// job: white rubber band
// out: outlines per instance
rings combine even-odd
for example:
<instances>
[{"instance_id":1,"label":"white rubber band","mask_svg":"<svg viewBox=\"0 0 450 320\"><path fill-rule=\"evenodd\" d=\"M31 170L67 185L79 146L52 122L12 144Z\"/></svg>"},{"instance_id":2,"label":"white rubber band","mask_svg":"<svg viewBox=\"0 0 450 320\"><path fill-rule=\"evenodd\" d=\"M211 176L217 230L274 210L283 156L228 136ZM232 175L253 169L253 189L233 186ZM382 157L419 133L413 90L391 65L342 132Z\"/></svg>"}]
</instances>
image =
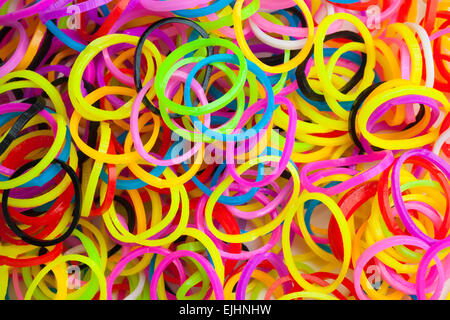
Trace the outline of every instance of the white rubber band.
<instances>
[{"instance_id":1,"label":"white rubber band","mask_svg":"<svg viewBox=\"0 0 450 320\"><path fill-rule=\"evenodd\" d=\"M449 128L440 135L440 136L436 141L433 147L433 153L434 153L439 156L440 151L444 143L446 143L450 138L450 128Z\"/></svg>"},{"instance_id":2,"label":"white rubber band","mask_svg":"<svg viewBox=\"0 0 450 320\"><path fill-rule=\"evenodd\" d=\"M405 24L416 32L419 36L424 54L426 69L426 75L425 86L432 88L434 87L435 77L434 60L433 55L430 38L427 33L423 27L415 23L406 22Z\"/></svg>"},{"instance_id":3,"label":"white rubber band","mask_svg":"<svg viewBox=\"0 0 450 320\"><path fill-rule=\"evenodd\" d=\"M145 282L146 282L146 278L144 273L142 270L139 274L139 281L137 286L129 295L124 298L124 300L136 300L141 294L144 288Z\"/></svg>"},{"instance_id":4,"label":"white rubber band","mask_svg":"<svg viewBox=\"0 0 450 320\"><path fill-rule=\"evenodd\" d=\"M249 19L249 23L252 30L256 37L262 42L272 47L284 50L295 50L302 49L306 43L307 38L299 40L284 40L278 39L268 35L261 30L254 22Z\"/></svg>"}]
</instances>

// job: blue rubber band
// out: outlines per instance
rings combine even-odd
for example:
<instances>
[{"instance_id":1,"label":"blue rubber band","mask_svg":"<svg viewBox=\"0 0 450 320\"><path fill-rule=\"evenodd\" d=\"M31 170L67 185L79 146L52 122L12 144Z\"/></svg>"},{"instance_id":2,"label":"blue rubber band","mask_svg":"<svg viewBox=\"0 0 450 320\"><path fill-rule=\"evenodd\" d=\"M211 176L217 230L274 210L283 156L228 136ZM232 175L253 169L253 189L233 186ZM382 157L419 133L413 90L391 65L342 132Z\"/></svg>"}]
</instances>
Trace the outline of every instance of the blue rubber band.
<instances>
[{"instance_id":1,"label":"blue rubber band","mask_svg":"<svg viewBox=\"0 0 450 320\"><path fill-rule=\"evenodd\" d=\"M53 33L54 36L58 38L58 39L69 47L79 52L83 51L86 47L86 45L80 43L71 38L60 29L53 23L54 22L50 20L45 23L45 25L49 31Z\"/></svg>"},{"instance_id":2,"label":"blue rubber band","mask_svg":"<svg viewBox=\"0 0 450 320\"><path fill-rule=\"evenodd\" d=\"M6 124L8 122L14 118L18 116L20 116L21 112L10 112L12 113L8 113L0 115L0 126L2 126Z\"/></svg>"},{"instance_id":3,"label":"blue rubber band","mask_svg":"<svg viewBox=\"0 0 450 320\"><path fill-rule=\"evenodd\" d=\"M328 105L326 101L314 101L307 98L300 89L296 89L297 92L302 98L304 100L315 107L320 111L326 111L330 112L332 111ZM346 60L354 62L360 65L361 61L361 56L354 52L345 52L341 57ZM346 101L342 102L338 102L344 110L349 111L353 105L353 101ZM331 57L333 53L338 50L335 48L324 48L324 57ZM374 71L375 75L374 79L374 83L378 83L381 82L378 74ZM296 81L295 73L290 75L290 81Z\"/></svg>"},{"instance_id":4,"label":"blue rubber band","mask_svg":"<svg viewBox=\"0 0 450 320\"><path fill-rule=\"evenodd\" d=\"M106 17L110 14L110 12L108 6L105 4L101 6L100 5L100 10L101 10L105 18Z\"/></svg>"}]
</instances>

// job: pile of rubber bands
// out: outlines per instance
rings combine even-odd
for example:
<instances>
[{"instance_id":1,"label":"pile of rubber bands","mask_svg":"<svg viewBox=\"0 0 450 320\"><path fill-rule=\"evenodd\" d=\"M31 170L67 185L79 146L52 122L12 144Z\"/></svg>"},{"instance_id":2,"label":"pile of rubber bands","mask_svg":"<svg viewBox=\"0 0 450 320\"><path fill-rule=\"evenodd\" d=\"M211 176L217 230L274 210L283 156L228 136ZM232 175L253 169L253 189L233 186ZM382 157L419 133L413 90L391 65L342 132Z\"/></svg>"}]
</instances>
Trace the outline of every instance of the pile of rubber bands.
<instances>
[{"instance_id":1,"label":"pile of rubber bands","mask_svg":"<svg viewBox=\"0 0 450 320\"><path fill-rule=\"evenodd\" d=\"M0 0L0 299L13 300L176 300L280 300L448 299L450 286L450 1L426 0L233 0Z\"/></svg>"}]
</instances>

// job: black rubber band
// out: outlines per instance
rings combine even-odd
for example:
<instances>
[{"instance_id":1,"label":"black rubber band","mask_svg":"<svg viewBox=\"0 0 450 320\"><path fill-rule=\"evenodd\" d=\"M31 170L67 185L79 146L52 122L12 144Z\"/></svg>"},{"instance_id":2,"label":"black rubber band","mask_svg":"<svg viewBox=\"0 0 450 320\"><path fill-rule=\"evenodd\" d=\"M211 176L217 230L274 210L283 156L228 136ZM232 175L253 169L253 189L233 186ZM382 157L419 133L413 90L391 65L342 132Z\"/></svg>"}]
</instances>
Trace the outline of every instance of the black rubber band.
<instances>
[{"instance_id":1,"label":"black rubber band","mask_svg":"<svg viewBox=\"0 0 450 320\"><path fill-rule=\"evenodd\" d=\"M48 249L44 247L40 247L38 252L38 256L42 256L48 253L49 251ZM45 267L47 265L43 264L40 264L40 267L41 269ZM53 273L54 272L50 273L53 274Z\"/></svg>"},{"instance_id":2,"label":"black rubber band","mask_svg":"<svg viewBox=\"0 0 450 320\"><path fill-rule=\"evenodd\" d=\"M127 215L128 221L127 225L128 227L129 232L133 232L134 228L135 228L136 222L135 212L133 206L125 199L119 196L115 195L114 197L114 201L118 202L125 210ZM122 247L122 245L118 244L115 245L115 246L111 248L108 252L108 257L110 257L119 251Z\"/></svg>"},{"instance_id":3,"label":"black rubber band","mask_svg":"<svg viewBox=\"0 0 450 320\"><path fill-rule=\"evenodd\" d=\"M351 108L349 113L348 126L348 130L351 138L353 142L358 148L360 150L360 154L365 151L356 132L356 119L357 113L359 109L367 97L379 86L385 82L380 82L371 85L360 93L354 102ZM378 147L376 151L382 151Z\"/></svg>"},{"instance_id":4,"label":"black rubber band","mask_svg":"<svg viewBox=\"0 0 450 320\"><path fill-rule=\"evenodd\" d=\"M53 33L46 30L46 32L43 40L41 45L33 59L29 65L27 69L32 70L34 71L41 63L47 54L51 47L54 37Z\"/></svg>"},{"instance_id":5,"label":"black rubber band","mask_svg":"<svg viewBox=\"0 0 450 320\"><path fill-rule=\"evenodd\" d=\"M12 27L6 26L4 26L0 31L0 42L4 40L3 39L7 36L10 31L12 31Z\"/></svg>"},{"instance_id":6,"label":"black rubber band","mask_svg":"<svg viewBox=\"0 0 450 320\"><path fill-rule=\"evenodd\" d=\"M55 79L51 83L54 87L62 84L68 81L68 77L63 76L63 77ZM24 98L23 89L14 89L12 90L17 100L20 100ZM35 97L31 97L22 102L24 103L29 103L34 102ZM44 90L41 95L41 97L45 98L49 98L48 94L47 94ZM14 78L9 81L18 81L21 79L19 78Z\"/></svg>"},{"instance_id":7,"label":"black rubber band","mask_svg":"<svg viewBox=\"0 0 450 320\"><path fill-rule=\"evenodd\" d=\"M35 246L45 247L48 246L52 246L62 242L70 236L78 224L81 214L80 210L81 202L81 192L79 179L76 173L68 164L61 160L53 158L52 163L56 163L60 165L63 170L67 173L72 181L75 195L75 205L72 214L73 219L69 227L63 235L51 240L41 240L27 234L19 228L13 220L12 220L9 212L7 203L9 194L11 189L7 189L3 191L2 202L2 210L4 219L11 231L25 242ZM14 172L10 179L16 178L38 163L42 159L37 159L27 163Z\"/></svg>"},{"instance_id":8,"label":"black rubber band","mask_svg":"<svg viewBox=\"0 0 450 320\"><path fill-rule=\"evenodd\" d=\"M65 83L67 83L69 78L65 76L58 78L52 81L51 84L55 87L61 85ZM47 98L48 96L45 92L42 94L45 94Z\"/></svg>"},{"instance_id":9,"label":"black rubber band","mask_svg":"<svg viewBox=\"0 0 450 320\"><path fill-rule=\"evenodd\" d=\"M303 13L297 5L289 8L287 8L284 10L291 13L295 16L300 20L300 24L302 28L306 28L307 26L307 22L305 17Z\"/></svg>"},{"instance_id":10,"label":"black rubber band","mask_svg":"<svg viewBox=\"0 0 450 320\"><path fill-rule=\"evenodd\" d=\"M276 66L282 64L284 61L285 54L284 53L282 54L269 56L269 57L260 58L259 60L263 63L269 66ZM289 51L289 60L296 56L300 51L298 50L291 50L293 51Z\"/></svg>"},{"instance_id":11,"label":"black rubber band","mask_svg":"<svg viewBox=\"0 0 450 320\"><path fill-rule=\"evenodd\" d=\"M185 18L177 17L172 17L159 20L148 27L144 32L139 39L136 49L134 59L134 81L137 92L142 91L141 70L141 59L143 47L145 42L147 38L153 31L166 24L177 23L184 24L192 28L199 33L201 37L205 38L209 38L208 33L199 25L195 22ZM152 112L160 117L160 112L144 94L143 101L144 105ZM205 92L208 86L210 77L212 72L212 65L207 65L206 72L203 81L202 86ZM211 56L213 53L213 47L207 46L207 56ZM182 115L170 113L169 116L172 118L178 118L184 116Z\"/></svg>"},{"instance_id":12,"label":"black rubber band","mask_svg":"<svg viewBox=\"0 0 450 320\"><path fill-rule=\"evenodd\" d=\"M18 136L20 132L29 121L41 111L45 108L45 102L43 98L39 97L34 99L36 102L31 105L28 109L21 114L12 126L8 132L6 136L0 143L0 157L4 153L11 144Z\"/></svg>"},{"instance_id":13,"label":"black rubber band","mask_svg":"<svg viewBox=\"0 0 450 320\"><path fill-rule=\"evenodd\" d=\"M21 114L17 120L13 125L7 135L4 139L0 144L0 155L2 155L16 138L17 138L20 132L26 124L32 118L45 108L45 100L41 97L34 97L28 99L23 102L26 103L33 103L26 111ZM31 209L21 212L23 215L31 217L37 217L44 214L46 212L41 212Z\"/></svg>"},{"instance_id":14,"label":"black rubber band","mask_svg":"<svg viewBox=\"0 0 450 320\"><path fill-rule=\"evenodd\" d=\"M64 76L59 78L58 78L52 81L51 84L55 87L68 82L68 77ZM45 91L40 95L45 98L49 98L48 94Z\"/></svg>"},{"instance_id":15,"label":"black rubber band","mask_svg":"<svg viewBox=\"0 0 450 320\"><path fill-rule=\"evenodd\" d=\"M47 249L44 247L40 247L38 252L38 256L41 256L49 252L48 249ZM41 266L43 266L42 264Z\"/></svg>"},{"instance_id":16,"label":"black rubber band","mask_svg":"<svg viewBox=\"0 0 450 320\"><path fill-rule=\"evenodd\" d=\"M415 126L416 125L424 118L425 114L425 106L422 104L420 104L420 108L418 113L414 122L409 124L403 129L401 130L403 131L407 130Z\"/></svg>"},{"instance_id":17,"label":"black rubber band","mask_svg":"<svg viewBox=\"0 0 450 320\"><path fill-rule=\"evenodd\" d=\"M364 90L360 94L354 102L351 108L349 113L348 126L348 130L353 143L357 146L359 150L359 154L362 154L367 151L363 147L361 142L356 132L356 119L357 113L359 109L367 97L380 85L385 82L381 82L372 85ZM420 109L418 113L414 122L407 125L402 131L404 131L417 125L423 118L425 114L425 106L422 104L420 104ZM371 146L372 151L380 151L385 150L378 147Z\"/></svg>"},{"instance_id":18,"label":"black rubber band","mask_svg":"<svg viewBox=\"0 0 450 320\"><path fill-rule=\"evenodd\" d=\"M291 175L289 171L283 171L281 175L279 176L281 177L288 180L290 179L292 175Z\"/></svg>"},{"instance_id":19,"label":"black rubber band","mask_svg":"<svg viewBox=\"0 0 450 320\"><path fill-rule=\"evenodd\" d=\"M313 46L305 60L298 66L295 72L299 89L301 90L305 97L311 100L319 102L324 102L325 100L324 96L315 92L311 87L307 79L306 71L306 67L309 60L312 56L314 51L314 46ZM365 53L361 53L361 63L358 70L352 77L339 91L345 94L349 92L363 79L364 75L364 70L366 66L367 62L367 56ZM339 31L325 36L324 42L334 39L341 38L348 39L357 42L363 43L364 41L362 37L358 34L354 32L348 31Z\"/></svg>"},{"instance_id":20,"label":"black rubber band","mask_svg":"<svg viewBox=\"0 0 450 320\"><path fill-rule=\"evenodd\" d=\"M174 244L184 243L186 241L187 237L186 235L183 235L179 237L174 241Z\"/></svg>"},{"instance_id":21,"label":"black rubber band","mask_svg":"<svg viewBox=\"0 0 450 320\"><path fill-rule=\"evenodd\" d=\"M46 212L41 212L33 210L34 209L31 209L21 212L21 214L29 217L38 217L44 214Z\"/></svg>"},{"instance_id":22,"label":"black rubber band","mask_svg":"<svg viewBox=\"0 0 450 320\"><path fill-rule=\"evenodd\" d=\"M20 100L24 98L23 89L13 89L10 91L12 91L16 99L16 100ZM8 81L9 82L19 81L21 79L16 77L17 78L13 78Z\"/></svg>"},{"instance_id":23,"label":"black rubber band","mask_svg":"<svg viewBox=\"0 0 450 320\"><path fill-rule=\"evenodd\" d=\"M177 295L176 294L169 286L167 282L168 281L164 281L165 285L165 290L171 294L173 295Z\"/></svg>"}]
</instances>

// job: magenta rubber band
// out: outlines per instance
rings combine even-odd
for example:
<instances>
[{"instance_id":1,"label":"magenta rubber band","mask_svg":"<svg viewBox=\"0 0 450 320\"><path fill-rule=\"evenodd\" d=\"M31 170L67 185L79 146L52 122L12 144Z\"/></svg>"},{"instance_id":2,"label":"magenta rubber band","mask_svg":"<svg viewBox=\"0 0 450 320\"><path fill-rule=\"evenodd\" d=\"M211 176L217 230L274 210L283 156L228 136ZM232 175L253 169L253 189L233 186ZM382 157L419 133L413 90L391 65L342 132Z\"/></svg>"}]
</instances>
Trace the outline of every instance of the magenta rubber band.
<instances>
[{"instance_id":1,"label":"magenta rubber band","mask_svg":"<svg viewBox=\"0 0 450 320\"><path fill-rule=\"evenodd\" d=\"M24 56L28 47L29 42L28 37L25 30L23 26L20 22L4 22L4 25L13 27L18 30L20 39L18 46L15 51L13 55L9 58L7 62L3 64L0 68L0 78L6 75L14 70L14 69L20 62ZM1 16L0 18L0 24L1 22Z\"/></svg>"},{"instance_id":2,"label":"magenta rubber band","mask_svg":"<svg viewBox=\"0 0 450 320\"><path fill-rule=\"evenodd\" d=\"M372 152L370 155L361 155L333 160L327 160L308 163L303 167L300 173L300 179L303 184L303 187L310 192L318 192L323 193L329 196L335 195L350 189L376 176L385 170L390 166L394 159L393 155L391 151ZM331 167L347 166L357 164L374 162L379 160L379 163L367 170L348 180L330 188L322 188L314 186L309 177L308 173L319 169L323 169Z\"/></svg>"},{"instance_id":3,"label":"magenta rubber band","mask_svg":"<svg viewBox=\"0 0 450 320\"><path fill-rule=\"evenodd\" d=\"M273 253L268 252L268 253L258 255L251 258L247 263L243 270L236 287L236 300L246 300L246 290L250 279L253 272L260 263L265 260L269 261L275 268L280 278L289 275L289 272L286 266L279 260L277 256ZM283 286L286 294L290 288L289 283L284 283Z\"/></svg>"}]
</instances>

